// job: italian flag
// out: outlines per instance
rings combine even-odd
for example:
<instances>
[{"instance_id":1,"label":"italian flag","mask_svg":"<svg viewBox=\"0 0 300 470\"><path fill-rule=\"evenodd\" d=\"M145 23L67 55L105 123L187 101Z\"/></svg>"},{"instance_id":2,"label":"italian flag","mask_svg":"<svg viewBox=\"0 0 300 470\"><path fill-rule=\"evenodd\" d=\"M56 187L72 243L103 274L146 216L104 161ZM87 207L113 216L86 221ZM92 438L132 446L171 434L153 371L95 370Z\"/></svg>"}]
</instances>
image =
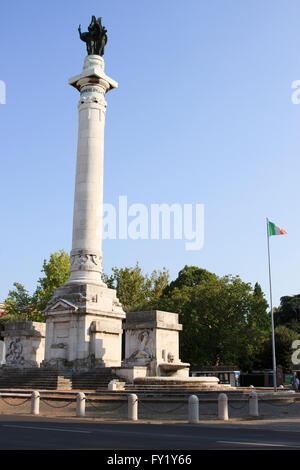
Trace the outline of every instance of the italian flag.
<instances>
[{"instance_id":1,"label":"italian flag","mask_svg":"<svg viewBox=\"0 0 300 470\"><path fill-rule=\"evenodd\" d=\"M269 236L276 235L287 235L287 233L284 229L280 228L273 223L274 222L268 221L269 229Z\"/></svg>"}]
</instances>

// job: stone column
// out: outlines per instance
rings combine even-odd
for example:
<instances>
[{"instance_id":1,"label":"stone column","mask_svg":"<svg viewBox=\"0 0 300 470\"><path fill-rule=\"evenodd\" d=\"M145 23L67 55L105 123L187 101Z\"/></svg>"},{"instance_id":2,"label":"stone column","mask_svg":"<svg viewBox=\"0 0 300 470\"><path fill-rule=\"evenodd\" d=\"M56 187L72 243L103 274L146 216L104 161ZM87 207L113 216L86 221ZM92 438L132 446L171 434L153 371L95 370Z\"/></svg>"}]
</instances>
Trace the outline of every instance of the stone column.
<instances>
[{"instance_id":1,"label":"stone column","mask_svg":"<svg viewBox=\"0 0 300 470\"><path fill-rule=\"evenodd\" d=\"M85 369L100 367L119 367L121 363L121 349L122 321L126 316L116 295L116 290L108 288L101 280L102 264L102 225L103 179L104 128L106 107L105 94L110 90L117 87L117 83L104 73L104 61L99 55L88 55L85 59L82 73L70 79L69 83L80 92L78 141L74 207L72 249L70 259L70 280L62 287L56 289L44 312L46 319L46 335L45 358L42 365L46 367Z\"/></svg>"},{"instance_id":2,"label":"stone column","mask_svg":"<svg viewBox=\"0 0 300 470\"><path fill-rule=\"evenodd\" d=\"M70 79L69 83L80 91L80 97L78 106L79 112L79 120L76 175L73 222L73 228L72 249L70 259L71 265L70 269L71 273L69 284L86 282L95 284L104 285L101 279L102 265L102 217L103 195L103 165L104 143L104 131L106 107L105 94L110 90L117 87L117 83L104 73L104 61L101 56L91 55L86 57L82 74Z\"/></svg>"}]
</instances>

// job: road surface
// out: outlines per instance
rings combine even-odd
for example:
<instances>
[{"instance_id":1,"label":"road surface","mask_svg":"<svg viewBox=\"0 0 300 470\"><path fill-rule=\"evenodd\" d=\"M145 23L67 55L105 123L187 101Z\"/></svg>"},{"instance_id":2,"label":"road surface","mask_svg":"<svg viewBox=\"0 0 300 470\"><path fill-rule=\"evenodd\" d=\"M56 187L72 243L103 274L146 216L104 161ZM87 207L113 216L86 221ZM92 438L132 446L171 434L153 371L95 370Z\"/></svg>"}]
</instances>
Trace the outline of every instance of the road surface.
<instances>
[{"instance_id":1,"label":"road surface","mask_svg":"<svg viewBox=\"0 0 300 470\"><path fill-rule=\"evenodd\" d=\"M70 419L7 415L0 415L0 449L11 450L85 450L89 449L100 450L172 450L253 449L300 449L300 434L296 431L265 430L252 428L224 426L201 424L197 425L181 424L165 424L127 423L84 421L84 419Z\"/></svg>"}]
</instances>

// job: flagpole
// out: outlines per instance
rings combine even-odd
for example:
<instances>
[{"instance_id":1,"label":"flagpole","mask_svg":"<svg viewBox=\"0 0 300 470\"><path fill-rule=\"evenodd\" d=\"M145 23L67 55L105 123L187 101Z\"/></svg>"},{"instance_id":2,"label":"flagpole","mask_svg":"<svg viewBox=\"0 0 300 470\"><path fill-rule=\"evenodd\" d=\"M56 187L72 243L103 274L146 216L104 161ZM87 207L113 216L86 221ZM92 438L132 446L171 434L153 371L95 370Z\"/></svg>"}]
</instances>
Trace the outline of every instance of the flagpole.
<instances>
[{"instance_id":1,"label":"flagpole","mask_svg":"<svg viewBox=\"0 0 300 470\"><path fill-rule=\"evenodd\" d=\"M274 321L273 311L272 294L271 270L270 253L269 239L270 237L269 226L269 222L268 218L266 218L267 230L267 235L268 257L269 277L270 299L271 315L272 337L272 346L273 368L273 378L274 392L278 391L277 390L276 365L275 342Z\"/></svg>"}]
</instances>

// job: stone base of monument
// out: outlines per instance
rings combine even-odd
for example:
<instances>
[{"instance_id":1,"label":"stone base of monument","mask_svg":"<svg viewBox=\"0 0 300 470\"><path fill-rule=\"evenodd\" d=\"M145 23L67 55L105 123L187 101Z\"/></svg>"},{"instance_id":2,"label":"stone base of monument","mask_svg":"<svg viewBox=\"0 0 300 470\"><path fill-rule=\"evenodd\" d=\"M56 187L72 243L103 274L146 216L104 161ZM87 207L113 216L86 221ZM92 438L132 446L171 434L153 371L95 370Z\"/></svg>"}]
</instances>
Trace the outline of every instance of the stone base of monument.
<instances>
[{"instance_id":1,"label":"stone base of monument","mask_svg":"<svg viewBox=\"0 0 300 470\"><path fill-rule=\"evenodd\" d=\"M132 312L126 313L126 322L123 327L126 333L125 342L125 358L122 362L122 367L115 369L115 374L127 381L128 387L132 386L137 389L150 390L166 389L201 390L217 390L227 388L219 384L219 379L215 377L189 377L189 368L190 364L182 362L179 358L179 333L182 329L182 325L178 323L178 314L174 313L159 311Z\"/></svg>"},{"instance_id":2,"label":"stone base of monument","mask_svg":"<svg viewBox=\"0 0 300 470\"><path fill-rule=\"evenodd\" d=\"M114 373L121 378L126 378L126 388L132 391L170 391L191 390L207 391L230 390L237 390L229 385L223 384L219 384L219 379L216 377L188 377L190 376L181 377L177 375L169 376L149 376L145 375L146 371L138 367L131 368L124 368L114 369ZM139 376L139 374L144 374L143 376Z\"/></svg>"},{"instance_id":3,"label":"stone base of monument","mask_svg":"<svg viewBox=\"0 0 300 470\"><path fill-rule=\"evenodd\" d=\"M121 347L122 321L125 315L113 289L102 286L90 284L81 285L73 284L57 289L46 310L47 324L36 322L15 322L7 323L3 334L6 351L6 364L0 367L0 388L6 387L35 388L69 390L73 389L98 390L108 389L112 391L120 391L125 389L165 391L180 390L218 390L226 388L216 377L189 377L189 364L181 361L178 356L179 348L179 331L183 328L178 322L178 315L174 313L155 311L127 313L124 328L126 333L125 344L125 359L121 362Z\"/></svg>"},{"instance_id":4,"label":"stone base of monument","mask_svg":"<svg viewBox=\"0 0 300 470\"><path fill-rule=\"evenodd\" d=\"M22 322L7 322L5 325L5 330L0 334L4 337L5 357L2 361L6 368L10 367L20 369L34 367L38 367L44 358L45 336L45 329L46 325L44 323L28 321L24 321Z\"/></svg>"},{"instance_id":5,"label":"stone base of monument","mask_svg":"<svg viewBox=\"0 0 300 470\"><path fill-rule=\"evenodd\" d=\"M116 291L105 286L91 283L71 283L59 288L57 288L44 313L46 317L46 334L45 357L41 367L51 368L81 370L87 371L96 368L119 367L121 363L121 348L122 320L126 317L122 307L116 296Z\"/></svg>"},{"instance_id":6,"label":"stone base of monument","mask_svg":"<svg viewBox=\"0 0 300 470\"><path fill-rule=\"evenodd\" d=\"M216 377L145 377L141 378L137 378L133 381L136 388L151 389L160 389L201 390L222 390L225 388L232 388L230 387L219 383L219 379Z\"/></svg>"},{"instance_id":7,"label":"stone base of monument","mask_svg":"<svg viewBox=\"0 0 300 470\"><path fill-rule=\"evenodd\" d=\"M131 368L136 366L147 367L147 375L151 376L170 375L188 375L189 371L189 363L183 363L179 358L179 333L182 329L182 325L178 321L178 314L174 313L154 310L152 311L128 312L126 315L126 322L123 327L125 331L125 358L122 362L122 367L127 368Z\"/></svg>"}]
</instances>

